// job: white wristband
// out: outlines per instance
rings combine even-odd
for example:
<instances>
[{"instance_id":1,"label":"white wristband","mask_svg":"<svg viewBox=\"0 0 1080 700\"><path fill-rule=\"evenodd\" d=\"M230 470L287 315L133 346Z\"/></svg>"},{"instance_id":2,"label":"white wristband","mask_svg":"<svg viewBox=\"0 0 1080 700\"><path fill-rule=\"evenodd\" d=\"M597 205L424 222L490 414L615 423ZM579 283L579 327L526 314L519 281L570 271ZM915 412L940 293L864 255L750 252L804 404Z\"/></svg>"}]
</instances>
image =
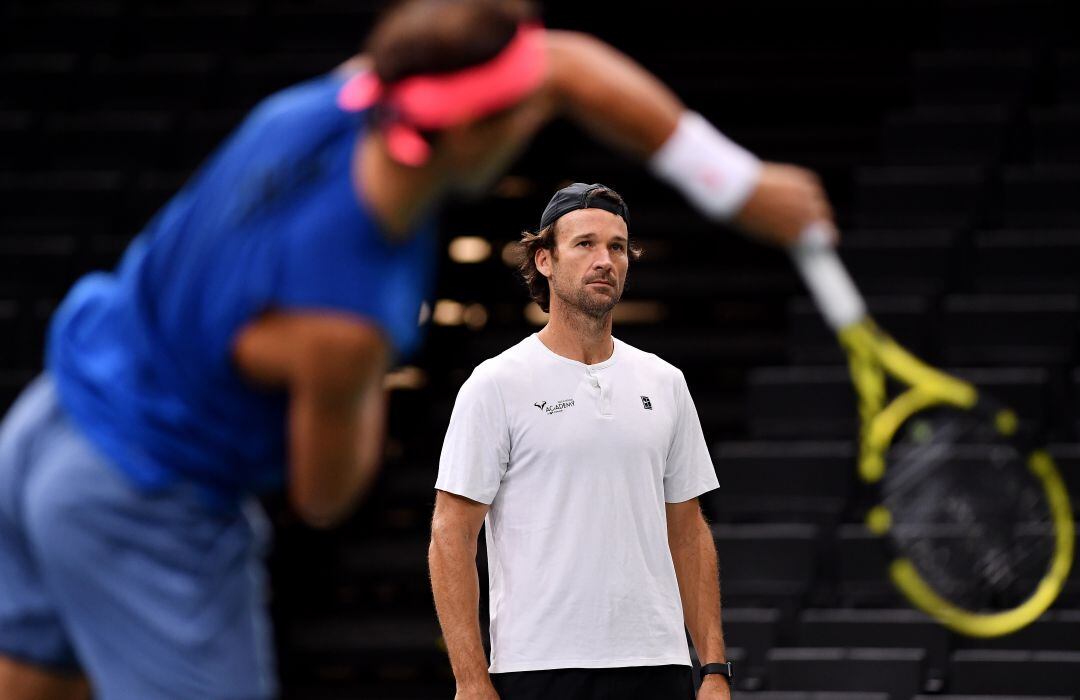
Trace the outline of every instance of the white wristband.
<instances>
[{"instance_id":1,"label":"white wristband","mask_svg":"<svg viewBox=\"0 0 1080 700\"><path fill-rule=\"evenodd\" d=\"M649 166L653 173L683 193L691 203L707 216L725 221L736 215L757 184L762 166L758 158L726 137L699 114L687 111L683 113L674 132L650 159Z\"/></svg>"}]
</instances>

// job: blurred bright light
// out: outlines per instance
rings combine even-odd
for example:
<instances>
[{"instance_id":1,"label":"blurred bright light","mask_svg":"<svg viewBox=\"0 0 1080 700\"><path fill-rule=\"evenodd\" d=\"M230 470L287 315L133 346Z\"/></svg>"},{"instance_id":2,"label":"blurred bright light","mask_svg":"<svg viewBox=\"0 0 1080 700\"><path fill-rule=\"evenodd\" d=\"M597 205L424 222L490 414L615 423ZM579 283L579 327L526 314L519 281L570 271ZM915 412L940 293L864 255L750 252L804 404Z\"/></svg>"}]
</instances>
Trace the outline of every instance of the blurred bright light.
<instances>
[{"instance_id":1,"label":"blurred bright light","mask_svg":"<svg viewBox=\"0 0 1080 700\"><path fill-rule=\"evenodd\" d=\"M476 263L484 261L491 256L492 248L491 244L483 238L476 236L460 236L451 240L448 249L451 260L460 263Z\"/></svg>"},{"instance_id":2,"label":"blurred bright light","mask_svg":"<svg viewBox=\"0 0 1080 700\"><path fill-rule=\"evenodd\" d=\"M459 302L445 299L437 300L433 315L433 320L435 324L445 326L454 326L464 324L464 306Z\"/></svg>"},{"instance_id":3,"label":"blurred bright light","mask_svg":"<svg viewBox=\"0 0 1080 700\"><path fill-rule=\"evenodd\" d=\"M635 324L659 323L667 317L668 309L663 303L655 301L644 301L635 300L620 302L615 308L613 314L614 323Z\"/></svg>"},{"instance_id":4,"label":"blurred bright light","mask_svg":"<svg viewBox=\"0 0 1080 700\"><path fill-rule=\"evenodd\" d=\"M430 304L425 300L421 305L419 313L418 323L419 327L425 325L431 318L431 314L432 312Z\"/></svg>"},{"instance_id":5,"label":"blurred bright light","mask_svg":"<svg viewBox=\"0 0 1080 700\"><path fill-rule=\"evenodd\" d=\"M656 323L664 320L668 314L668 308L662 303L654 301L638 301L622 301L615 308L613 314L614 323L631 324L643 324ZM534 325L543 325L547 323L549 316L534 302L525 307L524 312L525 320Z\"/></svg>"},{"instance_id":6,"label":"blurred bright light","mask_svg":"<svg viewBox=\"0 0 1080 700\"><path fill-rule=\"evenodd\" d=\"M421 369L414 366L403 366L387 374L384 380L384 388L387 390L417 390L423 388L427 383L427 374Z\"/></svg>"},{"instance_id":7,"label":"blurred bright light","mask_svg":"<svg viewBox=\"0 0 1080 700\"><path fill-rule=\"evenodd\" d=\"M545 325L548 320L548 314L542 311L534 301L524 308L524 315L527 321L534 325Z\"/></svg>"},{"instance_id":8,"label":"blurred bright light","mask_svg":"<svg viewBox=\"0 0 1080 700\"><path fill-rule=\"evenodd\" d=\"M501 254L502 261L509 267L513 268L517 267L521 258L521 247L518 241L514 241L504 245Z\"/></svg>"},{"instance_id":9,"label":"blurred bright light","mask_svg":"<svg viewBox=\"0 0 1080 700\"><path fill-rule=\"evenodd\" d=\"M478 330L484 327L488 320L488 310L481 304L476 303L468 305L464 310L463 319L465 324L472 330Z\"/></svg>"},{"instance_id":10,"label":"blurred bright light","mask_svg":"<svg viewBox=\"0 0 1080 700\"><path fill-rule=\"evenodd\" d=\"M494 193L498 196L506 198L520 198L529 194L533 188L533 184L529 179L519 176L505 176L495 187Z\"/></svg>"}]
</instances>

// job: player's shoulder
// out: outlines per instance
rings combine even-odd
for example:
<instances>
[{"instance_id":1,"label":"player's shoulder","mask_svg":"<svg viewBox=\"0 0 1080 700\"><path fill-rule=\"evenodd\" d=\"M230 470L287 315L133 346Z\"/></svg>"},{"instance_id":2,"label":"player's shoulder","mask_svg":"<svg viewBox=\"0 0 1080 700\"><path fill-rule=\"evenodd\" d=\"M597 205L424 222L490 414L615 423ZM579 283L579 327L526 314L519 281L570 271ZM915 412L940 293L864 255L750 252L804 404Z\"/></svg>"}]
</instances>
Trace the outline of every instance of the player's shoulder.
<instances>
[{"instance_id":1,"label":"player's shoulder","mask_svg":"<svg viewBox=\"0 0 1080 700\"><path fill-rule=\"evenodd\" d=\"M532 336L530 336L492 357L485 360L476 366L470 378L483 382L489 382L504 383L522 375L523 370L530 366Z\"/></svg>"},{"instance_id":2,"label":"player's shoulder","mask_svg":"<svg viewBox=\"0 0 1080 700\"><path fill-rule=\"evenodd\" d=\"M620 340L614 339L618 346L618 352L634 365L635 371L642 371L650 373L656 376L674 381L684 381L682 371L677 367L654 353L638 348Z\"/></svg>"},{"instance_id":3,"label":"player's shoulder","mask_svg":"<svg viewBox=\"0 0 1080 700\"><path fill-rule=\"evenodd\" d=\"M311 78L284 88L262 99L251 112L251 117L257 120L274 121L300 114L325 111L327 103L336 104L337 93L344 81L340 75L329 73Z\"/></svg>"}]
</instances>

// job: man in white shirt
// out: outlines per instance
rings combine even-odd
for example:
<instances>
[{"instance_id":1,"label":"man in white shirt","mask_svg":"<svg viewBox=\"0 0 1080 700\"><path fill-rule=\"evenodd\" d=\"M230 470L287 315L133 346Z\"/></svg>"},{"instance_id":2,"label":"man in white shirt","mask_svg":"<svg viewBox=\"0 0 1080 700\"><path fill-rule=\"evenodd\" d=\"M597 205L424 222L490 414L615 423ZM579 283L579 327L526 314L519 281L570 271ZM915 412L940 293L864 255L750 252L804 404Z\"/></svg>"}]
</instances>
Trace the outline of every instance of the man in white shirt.
<instances>
[{"instance_id":1,"label":"man in white shirt","mask_svg":"<svg viewBox=\"0 0 1080 700\"><path fill-rule=\"evenodd\" d=\"M545 210L538 234L524 234L522 272L534 298L551 316L543 330L477 367L459 392L441 455L429 558L435 602L457 682L457 699L568 700L614 697L683 700L694 695L684 623L707 672L698 698L728 698L731 667L726 662L721 626L716 549L696 498L719 486L684 375L669 363L612 338L612 312L624 288L630 260L640 254L629 242L627 206L616 192L602 186L577 183L557 192ZM478 617L477 537L485 518L489 568L491 660L485 660Z\"/></svg>"}]
</instances>

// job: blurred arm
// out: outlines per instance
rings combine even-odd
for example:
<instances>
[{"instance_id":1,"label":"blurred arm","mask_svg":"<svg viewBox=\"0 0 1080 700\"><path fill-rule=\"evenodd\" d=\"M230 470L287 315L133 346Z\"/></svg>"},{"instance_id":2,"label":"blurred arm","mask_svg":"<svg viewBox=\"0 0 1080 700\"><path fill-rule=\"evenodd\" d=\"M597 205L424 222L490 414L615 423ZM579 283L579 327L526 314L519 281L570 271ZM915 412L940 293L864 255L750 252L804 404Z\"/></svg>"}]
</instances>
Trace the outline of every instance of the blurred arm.
<instances>
[{"instance_id":1,"label":"blurred arm","mask_svg":"<svg viewBox=\"0 0 1080 700\"><path fill-rule=\"evenodd\" d=\"M558 110L580 123L601 140L639 159L648 160L654 173L681 191L703 214L718 220L730 221L745 232L772 243L788 245L812 222L832 220L832 212L818 177L810 171L794 166L760 162L690 111L660 81L619 51L587 34L561 31L548 31L551 66L550 86Z\"/></svg>"},{"instance_id":2,"label":"blurred arm","mask_svg":"<svg viewBox=\"0 0 1080 700\"><path fill-rule=\"evenodd\" d=\"M437 491L429 554L429 564L435 604L457 684L459 696L469 693L469 697L497 697L488 674L479 621L479 585L476 559L478 534L490 506L444 491Z\"/></svg>"},{"instance_id":3,"label":"blurred arm","mask_svg":"<svg viewBox=\"0 0 1080 700\"><path fill-rule=\"evenodd\" d=\"M342 315L268 314L241 331L234 346L234 359L244 376L257 384L286 389L289 393L288 437L289 447L289 495L292 506L308 524L319 527L332 526L347 516L358 497L369 487L380 465L386 417L386 396L382 384L387 367L389 350L379 330L359 319Z\"/></svg>"}]
</instances>

